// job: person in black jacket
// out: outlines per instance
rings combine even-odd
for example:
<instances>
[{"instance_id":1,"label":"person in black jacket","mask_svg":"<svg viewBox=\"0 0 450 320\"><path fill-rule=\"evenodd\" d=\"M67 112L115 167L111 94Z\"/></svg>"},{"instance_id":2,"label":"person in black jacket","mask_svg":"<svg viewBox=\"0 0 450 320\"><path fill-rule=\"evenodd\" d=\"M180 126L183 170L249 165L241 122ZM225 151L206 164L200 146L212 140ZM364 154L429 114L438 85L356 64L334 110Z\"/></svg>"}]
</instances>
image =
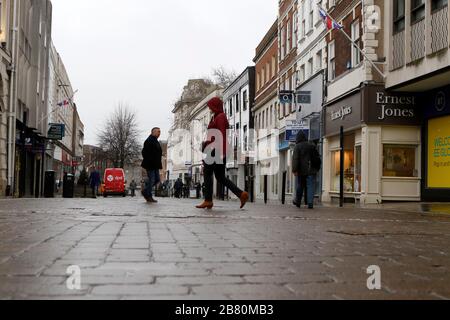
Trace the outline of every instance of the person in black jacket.
<instances>
[{"instance_id":1,"label":"person in black jacket","mask_svg":"<svg viewBox=\"0 0 450 320\"><path fill-rule=\"evenodd\" d=\"M142 193L147 202L152 203L158 203L153 197L153 189L160 181L160 171L162 168L162 149L160 144L158 140L161 134L160 128L153 128L151 134L145 143L142 152L143 159L142 166L147 172L148 178L148 182L145 187Z\"/></svg>"},{"instance_id":2,"label":"person in black jacket","mask_svg":"<svg viewBox=\"0 0 450 320\"><path fill-rule=\"evenodd\" d=\"M307 189L307 201L309 210L314 208L314 199L315 185L314 187L315 178L321 168L321 161L319 153L315 145L309 142L303 131L300 131L297 137L296 145L294 151L292 165L294 174L297 178L297 188L295 204L300 208L305 188Z\"/></svg>"}]
</instances>

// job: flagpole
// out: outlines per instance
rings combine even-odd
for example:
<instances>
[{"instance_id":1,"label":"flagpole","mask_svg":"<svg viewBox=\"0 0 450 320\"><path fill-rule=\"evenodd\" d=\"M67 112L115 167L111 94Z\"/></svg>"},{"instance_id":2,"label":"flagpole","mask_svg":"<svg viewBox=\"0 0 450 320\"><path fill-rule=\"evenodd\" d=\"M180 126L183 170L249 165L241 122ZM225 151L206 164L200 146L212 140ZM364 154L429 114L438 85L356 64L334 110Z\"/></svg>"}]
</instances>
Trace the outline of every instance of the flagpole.
<instances>
[{"instance_id":1,"label":"flagpole","mask_svg":"<svg viewBox=\"0 0 450 320\"><path fill-rule=\"evenodd\" d=\"M344 35L352 44L363 56L365 60L367 60L378 73L379 73L385 80L386 76L376 65L371 59L370 60L364 51L359 47L343 29L343 28L338 29L344 34ZM322 8L318 3L317 5L332 21L338 25L340 25L334 18L329 15L327 11Z\"/></svg>"}]
</instances>

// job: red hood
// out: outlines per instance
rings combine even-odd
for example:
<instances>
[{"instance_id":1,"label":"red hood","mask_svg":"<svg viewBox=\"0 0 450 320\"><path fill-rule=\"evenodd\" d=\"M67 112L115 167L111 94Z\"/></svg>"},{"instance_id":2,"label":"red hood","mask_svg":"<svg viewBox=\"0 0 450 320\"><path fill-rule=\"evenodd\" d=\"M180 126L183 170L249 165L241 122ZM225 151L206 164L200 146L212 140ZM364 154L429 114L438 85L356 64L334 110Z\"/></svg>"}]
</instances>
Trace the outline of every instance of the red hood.
<instances>
[{"instance_id":1,"label":"red hood","mask_svg":"<svg viewBox=\"0 0 450 320\"><path fill-rule=\"evenodd\" d=\"M212 112L216 115L223 113L224 113L223 107L210 107L212 106L209 107Z\"/></svg>"},{"instance_id":2,"label":"red hood","mask_svg":"<svg viewBox=\"0 0 450 320\"><path fill-rule=\"evenodd\" d=\"M224 113L223 104L222 100L219 98L213 98L207 104L211 111L216 115L223 113Z\"/></svg>"}]
</instances>

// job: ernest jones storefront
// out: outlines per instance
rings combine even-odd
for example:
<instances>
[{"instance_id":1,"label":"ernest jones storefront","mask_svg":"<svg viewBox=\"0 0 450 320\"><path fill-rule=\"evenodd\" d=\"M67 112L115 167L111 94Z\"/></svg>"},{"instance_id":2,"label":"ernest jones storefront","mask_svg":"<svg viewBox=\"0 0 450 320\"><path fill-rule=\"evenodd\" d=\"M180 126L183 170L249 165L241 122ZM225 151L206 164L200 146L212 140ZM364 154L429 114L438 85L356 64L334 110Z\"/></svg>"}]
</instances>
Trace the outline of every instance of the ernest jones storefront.
<instances>
[{"instance_id":1,"label":"ernest jones storefront","mask_svg":"<svg viewBox=\"0 0 450 320\"><path fill-rule=\"evenodd\" d=\"M326 104L323 111L325 131L324 137L323 191L322 198L324 202L329 202L339 196L340 162L340 128L344 126L344 193L346 198L363 203L380 203L384 201L421 201L422 161L422 116L423 112L418 98L412 94L403 94L384 91L384 86L378 85L368 85L356 89L337 99Z\"/></svg>"}]
</instances>

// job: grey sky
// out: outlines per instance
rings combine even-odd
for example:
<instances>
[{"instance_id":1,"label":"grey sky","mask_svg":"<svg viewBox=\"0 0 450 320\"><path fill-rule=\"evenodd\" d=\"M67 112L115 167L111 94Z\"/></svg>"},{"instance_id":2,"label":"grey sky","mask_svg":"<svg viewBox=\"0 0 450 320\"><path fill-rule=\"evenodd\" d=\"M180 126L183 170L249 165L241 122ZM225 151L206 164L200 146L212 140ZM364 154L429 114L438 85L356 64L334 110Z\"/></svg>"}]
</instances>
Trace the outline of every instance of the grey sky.
<instances>
[{"instance_id":1,"label":"grey sky","mask_svg":"<svg viewBox=\"0 0 450 320\"><path fill-rule=\"evenodd\" d=\"M53 40L64 61L74 88L80 90L75 98L85 127L85 144L96 144L97 131L111 110L121 101L129 104L138 114L140 128L144 140L152 127L159 126L163 129L163 138L167 137L173 103L180 95L183 87L189 78L210 75L212 68L222 65L239 73L252 63L256 47L277 16L278 0L57 0L53 0Z\"/></svg>"}]
</instances>

